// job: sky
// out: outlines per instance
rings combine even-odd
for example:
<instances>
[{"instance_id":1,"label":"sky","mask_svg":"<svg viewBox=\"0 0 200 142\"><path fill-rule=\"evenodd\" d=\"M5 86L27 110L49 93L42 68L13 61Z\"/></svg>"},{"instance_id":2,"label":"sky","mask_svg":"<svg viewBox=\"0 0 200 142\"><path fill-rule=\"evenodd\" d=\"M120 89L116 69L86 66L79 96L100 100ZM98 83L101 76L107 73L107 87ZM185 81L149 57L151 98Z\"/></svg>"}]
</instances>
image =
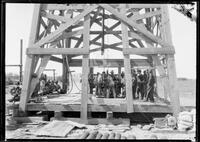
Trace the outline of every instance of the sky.
<instances>
[{"instance_id":1,"label":"sky","mask_svg":"<svg viewBox=\"0 0 200 142\"><path fill-rule=\"evenodd\" d=\"M187 78L196 79L196 23L191 21L186 17L173 9L169 5L169 12L171 28L172 38L173 43L176 52L175 56L175 60L177 75L177 77L183 77ZM29 36L31 28L32 16L33 12L34 4L21 4L23 3L17 4L13 3L8 4L7 2L6 7L6 40L5 57L6 65L15 64L20 64L20 39L23 39L23 65L25 65L25 61L26 55L25 55L28 44ZM56 75L61 75L62 69L60 65L56 65L51 62L49 62L46 68L56 68ZM19 68L15 67L6 67L6 73L10 72L14 73L19 74ZM106 54L105 56L107 57L110 55ZM51 75L53 73L46 73ZM105 40L109 40L107 37ZM76 70L74 67L72 70ZM80 70L77 72L81 72Z\"/></svg>"}]
</instances>

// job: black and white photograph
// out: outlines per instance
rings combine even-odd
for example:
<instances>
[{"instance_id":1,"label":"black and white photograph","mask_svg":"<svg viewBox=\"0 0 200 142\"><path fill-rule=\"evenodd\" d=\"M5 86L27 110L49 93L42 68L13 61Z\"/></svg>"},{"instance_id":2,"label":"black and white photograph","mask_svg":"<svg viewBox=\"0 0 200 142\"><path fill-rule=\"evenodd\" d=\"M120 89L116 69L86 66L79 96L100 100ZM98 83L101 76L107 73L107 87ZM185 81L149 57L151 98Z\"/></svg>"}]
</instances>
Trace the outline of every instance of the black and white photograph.
<instances>
[{"instance_id":1,"label":"black and white photograph","mask_svg":"<svg viewBox=\"0 0 200 142\"><path fill-rule=\"evenodd\" d=\"M191 2L186 4L148 3L71 3L62 4L42 3L5 3L5 140L38 139L50 139L63 140L76 139L83 140L87 139L150 140L189 140L196 142L196 92L197 24L197 2Z\"/></svg>"}]
</instances>

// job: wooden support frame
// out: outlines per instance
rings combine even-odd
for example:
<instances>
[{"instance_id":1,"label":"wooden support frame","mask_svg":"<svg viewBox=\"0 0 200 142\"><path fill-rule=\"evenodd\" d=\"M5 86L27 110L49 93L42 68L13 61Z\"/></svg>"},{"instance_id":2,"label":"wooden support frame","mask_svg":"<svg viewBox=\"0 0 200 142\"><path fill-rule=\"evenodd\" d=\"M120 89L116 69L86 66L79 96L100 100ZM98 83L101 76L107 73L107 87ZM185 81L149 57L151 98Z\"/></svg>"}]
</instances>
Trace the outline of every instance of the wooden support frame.
<instances>
[{"instance_id":1,"label":"wooden support frame","mask_svg":"<svg viewBox=\"0 0 200 142\"><path fill-rule=\"evenodd\" d=\"M137 24L129 19L123 14L119 12L118 12L113 8L107 4L100 4L100 6L101 6L112 13L121 20L123 21L121 22L123 22L133 27L134 27L139 31L146 35L147 37L163 46L171 46L171 45L165 42L161 39L155 36L146 30L142 28L139 24Z\"/></svg>"},{"instance_id":2,"label":"wooden support frame","mask_svg":"<svg viewBox=\"0 0 200 142\"><path fill-rule=\"evenodd\" d=\"M77 55L76 54L80 55L89 54L89 49L79 48L27 48L27 52L26 52L29 56L29 54L34 55L63 55L61 54L66 55L75 55L73 54Z\"/></svg>"},{"instance_id":3,"label":"wooden support frame","mask_svg":"<svg viewBox=\"0 0 200 142\"><path fill-rule=\"evenodd\" d=\"M127 113L132 113L134 111L133 104L132 87L131 72L130 59L129 54L124 54L124 60L125 74L126 88L126 92L127 108ZM123 50L129 48L128 39L128 28L124 23L120 24L122 25L122 38ZM121 8L121 12L124 13L125 13L125 7L122 6Z\"/></svg>"},{"instance_id":4,"label":"wooden support frame","mask_svg":"<svg viewBox=\"0 0 200 142\"><path fill-rule=\"evenodd\" d=\"M31 76L34 70L33 66L34 62L34 56L32 55L27 55L26 60L25 68L24 72L23 83L22 91L19 108L20 114L21 115L27 115L25 114L27 107L27 103L29 98L30 88ZM40 4L39 4L37 4L34 9L33 15L33 19L32 22L30 35L29 40L29 47L33 45L37 39L39 31L40 12L41 6Z\"/></svg>"},{"instance_id":5,"label":"wooden support frame","mask_svg":"<svg viewBox=\"0 0 200 142\"><path fill-rule=\"evenodd\" d=\"M174 55L168 55L166 56L167 60L167 69L169 81L169 95L171 104L173 111L174 116L177 117L180 111L180 105L179 94L177 86L177 78L176 73L175 62ZM162 6L162 22L163 40L172 44L171 31L171 29L169 21L169 16L167 6L165 5L166 6ZM174 48L172 47L171 47L172 49Z\"/></svg>"},{"instance_id":6,"label":"wooden support frame","mask_svg":"<svg viewBox=\"0 0 200 142\"><path fill-rule=\"evenodd\" d=\"M70 20L70 16L72 15L66 15L68 16L64 15L66 16L60 16L46 13L44 10L42 13L41 11L41 16L47 18L60 21L63 22L68 22L66 21Z\"/></svg>"},{"instance_id":7,"label":"wooden support frame","mask_svg":"<svg viewBox=\"0 0 200 142\"><path fill-rule=\"evenodd\" d=\"M174 94L177 94L177 89L175 84L176 80L174 57L175 51L170 40L170 28L168 22L168 16L165 8L159 4L158 5L138 4L124 4L120 5L116 4L98 4L100 5L93 4L89 5L69 4L69 6L61 4L62 5L42 5L44 4L36 6L34 13L34 17L32 25L32 30L30 36L29 47L27 50L27 56L25 70L25 74L26 78L23 81L22 99L20 101L20 109L23 111L27 110L27 101L39 77L50 59L59 63L64 63L63 66L78 67L82 67L82 81L81 104L78 106L71 105L76 110L81 111L81 118L86 124L88 119L88 111L101 109L99 110L102 111L110 110L110 107L118 111L119 107L105 105L98 108L97 105L92 108L88 103L88 75L90 67L99 66L104 66L106 62L108 67L117 67L120 74L121 71L121 67L125 66L126 91L127 95L126 100L126 105L119 111L131 113L139 110L135 104L133 104L132 94L131 67L140 66L151 66L151 62L155 65L161 75L165 76L165 71L158 57L158 54L164 54L167 58L167 73L169 80L166 80L169 89L170 98L174 114L177 114L179 110L179 98ZM125 59L105 59L104 61L100 59L89 59L89 54L96 51L99 51L101 48L90 49L90 46L96 45L101 47L102 44L98 41L102 36L103 32L95 29L92 31L91 25L95 23L101 26L100 18L98 18L99 10L102 7L112 14L105 14L105 19L111 19L117 22L110 26L105 24L105 30L104 34L112 34L122 42L113 41L113 43L104 45L106 49L117 50L123 53ZM158 30L162 36L156 35L152 31L156 26L156 21L151 18L159 15L162 19L162 24L167 23L167 24ZM141 55L147 57L147 59L130 59L131 54ZM37 62L41 56L41 63L37 71L36 69ZM90 34L99 34L92 40L90 40ZM70 42L75 39L77 42L74 48ZM80 56L83 55L83 59L72 59L72 57ZM140 10L148 9L144 14L140 14ZM35 71L37 75L37 78L31 78ZM52 55L63 55L63 59L57 57ZM60 15L53 14L57 11L60 11ZM42 20L41 17L46 18L48 22ZM116 29L121 25L122 31ZM39 30L40 27L44 27L44 31ZM57 48L51 48L54 43ZM157 48L157 43L163 47ZM154 11L149 8L158 8ZM73 16L73 12L77 14L77 16ZM83 47L79 47L83 41ZM106 106L109 109L102 109ZM138 43L139 47L134 43ZM119 47L123 44L123 48ZM143 41L147 42L144 45ZM69 106L67 110L70 110Z\"/></svg>"},{"instance_id":8,"label":"wooden support frame","mask_svg":"<svg viewBox=\"0 0 200 142\"><path fill-rule=\"evenodd\" d=\"M68 23L63 24L55 31L47 36L41 40L34 44L34 47L39 47L53 39L53 38L58 37L61 35L61 31L62 32L70 26L75 23L89 13L98 7L97 5L93 6L90 6L87 8L80 14L74 18L72 20L67 22Z\"/></svg>"},{"instance_id":9,"label":"wooden support frame","mask_svg":"<svg viewBox=\"0 0 200 142\"><path fill-rule=\"evenodd\" d=\"M88 84L89 67L89 53L85 55L83 55L82 64L82 86L81 103L81 118L85 124L86 122L87 124L88 110L87 106L88 104L88 89L89 91ZM88 50L89 50L89 44L90 38L89 34L90 28L90 16L89 14L84 17L84 23L83 40L83 49Z\"/></svg>"},{"instance_id":10,"label":"wooden support frame","mask_svg":"<svg viewBox=\"0 0 200 142\"><path fill-rule=\"evenodd\" d=\"M136 54L143 55L147 54L145 55L150 54L174 54L175 52L175 50L170 48L126 48L128 49L123 49L123 53L126 54Z\"/></svg>"},{"instance_id":11,"label":"wooden support frame","mask_svg":"<svg viewBox=\"0 0 200 142\"><path fill-rule=\"evenodd\" d=\"M103 65L104 61L108 64L105 66L110 67L120 67L118 66L122 67L124 66L124 62L123 59L103 59L105 60L99 59L90 59L89 62L89 66L92 67L100 67L104 65L104 63ZM148 60L146 59L130 59L130 62L131 66L150 66L150 64ZM72 59L70 63L69 61L69 66L72 67L80 67L82 64L82 59Z\"/></svg>"}]
</instances>

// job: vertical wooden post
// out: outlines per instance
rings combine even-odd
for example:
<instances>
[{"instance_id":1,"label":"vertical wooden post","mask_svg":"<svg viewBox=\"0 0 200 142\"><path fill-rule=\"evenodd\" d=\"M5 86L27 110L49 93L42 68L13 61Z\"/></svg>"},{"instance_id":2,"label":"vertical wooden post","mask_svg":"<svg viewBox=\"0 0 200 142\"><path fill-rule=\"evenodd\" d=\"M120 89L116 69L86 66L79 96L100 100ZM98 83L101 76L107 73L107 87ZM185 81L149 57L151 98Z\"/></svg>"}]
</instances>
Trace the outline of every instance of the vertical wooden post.
<instances>
[{"instance_id":1,"label":"vertical wooden post","mask_svg":"<svg viewBox=\"0 0 200 142\"><path fill-rule=\"evenodd\" d=\"M153 69L152 71L154 76L155 76L156 90L155 91L157 92L155 92L157 96L155 97L158 97L160 93L158 86L158 80L156 72L156 64L154 60L152 60L152 63L153 67L152 65ZM153 56L152 55L152 57L153 57Z\"/></svg>"},{"instance_id":2,"label":"vertical wooden post","mask_svg":"<svg viewBox=\"0 0 200 142\"><path fill-rule=\"evenodd\" d=\"M90 67L90 73L93 74L94 72L94 68L92 67Z\"/></svg>"},{"instance_id":3,"label":"vertical wooden post","mask_svg":"<svg viewBox=\"0 0 200 142\"><path fill-rule=\"evenodd\" d=\"M24 72L22 92L20 99L19 110L21 115L25 115L25 114L27 107L27 102L29 98L30 92L29 93L31 78L31 76L34 70L33 66L34 62L34 56L30 55L27 55L26 60ZM40 9L41 5L40 4L36 4L34 8L32 23L30 36L29 39L29 47L31 47L35 42L38 36L39 30L40 23L39 25L40 17Z\"/></svg>"},{"instance_id":4,"label":"vertical wooden post","mask_svg":"<svg viewBox=\"0 0 200 142\"><path fill-rule=\"evenodd\" d=\"M22 59L23 61L23 40L21 38L20 43L20 80L19 80L21 84L22 82L22 73L23 63Z\"/></svg>"},{"instance_id":5,"label":"vertical wooden post","mask_svg":"<svg viewBox=\"0 0 200 142\"><path fill-rule=\"evenodd\" d=\"M67 67L66 58L68 58L64 55L63 56L63 57L62 70L63 68L62 73L62 88L66 94L67 90Z\"/></svg>"},{"instance_id":6,"label":"vertical wooden post","mask_svg":"<svg viewBox=\"0 0 200 142\"><path fill-rule=\"evenodd\" d=\"M69 83L69 67L67 62L68 60L68 56L66 55L62 55L63 60L62 69L63 69L62 74L62 83L63 81L62 85L62 89L64 90L64 93L66 93L68 89ZM61 48L70 48L70 41L68 37L67 39L63 39L62 46ZM63 16L64 16L64 10L60 10L60 15ZM69 12L70 11L66 12L69 13ZM67 31L69 31L68 28Z\"/></svg>"},{"instance_id":7,"label":"vertical wooden post","mask_svg":"<svg viewBox=\"0 0 200 142\"><path fill-rule=\"evenodd\" d=\"M133 104L132 87L132 81L131 70L130 59L129 54L124 54L124 62L125 74L126 88L126 92L127 108L127 113L129 113L133 112ZM123 48L129 48L128 35L128 29L126 25L122 22L121 24L122 28L122 40ZM126 11L125 8L125 4L122 4L121 7L121 11L125 16Z\"/></svg>"},{"instance_id":8,"label":"vertical wooden post","mask_svg":"<svg viewBox=\"0 0 200 142\"><path fill-rule=\"evenodd\" d=\"M69 65L69 56L65 55L61 56L63 57L63 88L66 92L69 86L69 70L70 72ZM64 39L64 47L62 48L70 48L71 42L70 44L70 39L68 38L66 39Z\"/></svg>"},{"instance_id":9,"label":"vertical wooden post","mask_svg":"<svg viewBox=\"0 0 200 142\"><path fill-rule=\"evenodd\" d=\"M89 52L88 55L83 55L82 64L82 86L81 103L81 120L85 123L87 123L87 117L88 109L87 111L88 95L88 82L89 66ZM90 30L90 14L89 14L84 17L84 21L83 38L83 47L84 49L89 51L89 44L90 38L89 34Z\"/></svg>"},{"instance_id":10,"label":"vertical wooden post","mask_svg":"<svg viewBox=\"0 0 200 142\"><path fill-rule=\"evenodd\" d=\"M121 75L121 66L118 66L118 75Z\"/></svg>"},{"instance_id":11,"label":"vertical wooden post","mask_svg":"<svg viewBox=\"0 0 200 142\"><path fill-rule=\"evenodd\" d=\"M180 112L180 105L179 94L177 86L177 78L176 73L175 62L174 55L168 55L166 56L167 60L167 69L169 81L169 94L170 100L172 107L174 116L177 117L179 112ZM162 25L163 39L171 45L173 44L172 42L171 29L169 21L169 17L167 5L163 5L161 8L162 12ZM173 48L175 47L170 47Z\"/></svg>"}]
</instances>

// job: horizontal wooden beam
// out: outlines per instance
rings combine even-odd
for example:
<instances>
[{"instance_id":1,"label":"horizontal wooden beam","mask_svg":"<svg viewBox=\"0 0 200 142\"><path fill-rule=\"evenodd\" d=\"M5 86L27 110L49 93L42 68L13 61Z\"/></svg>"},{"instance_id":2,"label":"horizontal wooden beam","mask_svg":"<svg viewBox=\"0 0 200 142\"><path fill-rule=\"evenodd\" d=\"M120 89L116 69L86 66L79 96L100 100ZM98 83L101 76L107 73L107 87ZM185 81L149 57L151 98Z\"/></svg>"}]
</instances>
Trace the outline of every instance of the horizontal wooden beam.
<instances>
[{"instance_id":1,"label":"horizontal wooden beam","mask_svg":"<svg viewBox=\"0 0 200 142\"><path fill-rule=\"evenodd\" d=\"M69 6L62 4L42 4L42 10L68 10L70 9L75 10L79 10L84 9L84 4L70 5ZM130 9L131 8L159 8L162 6L159 4L126 4L126 8ZM119 4L114 4L116 5L110 4L113 6L111 7L117 8Z\"/></svg>"},{"instance_id":2,"label":"horizontal wooden beam","mask_svg":"<svg viewBox=\"0 0 200 142\"><path fill-rule=\"evenodd\" d=\"M61 35L56 39L54 40L58 41L61 40L75 36L83 34L83 30L81 29L82 30L77 30L69 32L63 32L62 35Z\"/></svg>"},{"instance_id":3,"label":"horizontal wooden beam","mask_svg":"<svg viewBox=\"0 0 200 142\"><path fill-rule=\"evenodd\" d=\"M88 118L86 122L87 125L97 125L101 124L110 125L124 125L126 127L130 125L130 119L126 118L114 118L110 119L100 118ZM79 123L83 123L83 120L80 118L66 117L62 117L57 120L67 121L71 121ZM53 118L52 116L51 120L55 120L54 116Z\"/></svg>"},{"instance_id":4,"label":"horizontal wooden beam","mask_svg":"<svg viewBox=\"0 0 200 142\"><path fill-rule=\"evenodd\" d=\"M80 104L62 104L60 103L56 104L40 103L30 103L32 104L27 104L27 110L30 111L80 111ZM139 104L135 102L134 107L134 112L140 112L164 113L172 113L171 105L161 105L152 103L150 104L145 104L143 103ZM126 112L126 105L124 104L120 105L108 105L88 104L88 111L99 112L105 112L109 111L116 112ZM196 108L193 106L181 106L181 111L190 110ZM17 109L19 108L19 104L13 104L11 105L7 105L6 108L9 109Z\"/></svg>"},{"instance_id":5,"label":"horizontal wooden beam","mask_svg":"<svg viewBox=\"0 0 200 142\"><path fill-rule=\"evenodd\" d=\"M8 67L12 67L21 66L23 66L19 64L17 65L5 65Z\"/></svg>"},{"instance_id":6,"label":"horizontal wooden beam","mask_svg":"<svg viewBox=\"0 0 200 142\"><path fill-rule=\"evenodd\" d=\"M91 67L100 66L104 66L105 62L106 64L106 66L111 67L117 67L122 66L120 67L124 66L124 62L123 59L90 59L89 62L89 66ZM150 61L147 59L131 59L130 62L131 62L131 66L150 66ZM69 66L72 67L81 67L82 65L82 59L73 59L69 62ZM60 63L63 63L63 60L57 57L53 56L51 56L50 60Z\"/></svg>"},{"instance_id":7,"label":"horizontal wooden beam","mask_svg":"<svg viewBox=\"0 0 200 142\"><path fill-rule=\"evenodd\" d=\"M46 43L48 43L48 42L53 40L57 38L61 35L62 35L62 32L72 25L75 24L86 15L97 8L99 6L88 6L84 11L75 17L71 20L66 23L63 24L59 26L59 28L47 36L40 40L32 46L34 47L38 47L41 46Z\"/></svg>"},{"instance_id":8,"label":"horizontal wooden beam","mask_svg":"<svg viewBox=\"0 0 200 142\"><path fill-rule=\"evenodd\" d=\"M120 67L124 66L124 62L123 59L90 59L89 62L89 66L92 67L96 66L100 67L101 66L105 66L103 65L110 67L117 67L122 66ZM150 64L148 60L146 59L131 59L130 62L131 62L131 66L150 66ZM72 67L81 67L82 65L82 59L72 59L70 63L69 61L69 66Z\"/></svg>"},{"instance_id":9,"label":"horizontal wooden beam","mask_svg":"<svg viewBox=\"0 0 200 142\"><path fill-rule=\"evenodd\" d=\"M47 18L60 21L62 22L66 22L72 19L69 17L72 15L69 14L64 16L60 16L47 13L43 11L42 13L41 11L41 16Z\"/></svg>"},{"instance_id":10,"label":"horizontal wooden beam","mask_svg":"<svg viewBox=\"0 0 200 142\"><path fill-rule=\"evenodd\" d=\"M58 62L59 63L63 63L63 59L53 56L51 56L50 59L52 61Z\"/></svg>"},{"instance_id":11,"label":"horizontal wooden beam","mask_svg":"<svg viewBox=\"0 0 200 142\"><path fill-rule=\"evenodd\" d=\"M142 33L149 38L154 41L158 43L163 46L173 46L169 44L164 41L160 38L157 37L147 30L145 29L140 25L130 19L123 14L119 12L115 9L110 6L111 5L105 4L99 4L99 5L107 10L113 14L117 17L119 17L117 18L126 24L126 25L130 25L130 26L135 28L140 32Z\"/></svg>"},{"instance_id":12,"label":"horizontal wooden beam","mask_svg":"<svg viewBox=\"0 0 200 142\"><path fill-rule=\"evenodd\" d=\"M65 55L63 54L67 55L69 54L71 55L76 54L80 55L89 54L89 50L81 48L75 48L77 49L71 48L27 48L26 54L27 52L27 54L38 55L48 55L48 54L52 55L50 54L55 55Z\"/></svg>"},{"instance_id":13,"label":"horizontal wooden beam","mask_svg":"<svg viewBox=\"0 0 200 142\"><path fill-rule=\"evenodd\" d=\"M84 9L84 5L83 4L71 5L67 6L66 4L42 4L42 10L67 10L72 9L73 10Z\"/></svg>"},{"instance_id":14,"label":"horizontal wooden beam","mask_svg":"<svg viewBox=\"0 0 200 142\"><path fill-rule=\"evenodd\" d=\"M138 55L143 54L175 54L175 50L170 48L126 48L128 49L123 49L123 53L126 54L140 54Z\"/></svg>"},{"instance_id":15,"label":"horizontal wooden beam","mask_svg":"<svg viewBox=\"0 0 200 142\"><path fill-rule=\"evenodd\" d=\"M143 14L134 15L130 18L133 20L134 20L134 21L143 19L151 17L158 15L161 15L161 11L159 10L151 12L150 12Z\"/></svg>"},{"instance_id":16,"label":"horizontal wooden beam","mask_svg":"<svg viewBox=\"0 0 200 142\"><path fill-rule=\"evenodd\" d=\"M126 4L126 8L160 8L161 6L161 4Z\"/></svg>"},{"instance_id":17,"label":"horizontal wooden beam","mask_svg":"<svg viewBox=\"0 0 200 142\"><path fill-rule=\"evenodd\" d=\"M32 104L27 104L27 111L80 111L81 109L81 105L79 104L60 104L62 103L57 104L39 103L34 104L34 103ZM170 105L160 105L152 103L144 104L145 103L141 104L135 103L134 106L134 112L138 112L157 113L172 113L172 109L171 109ZM126 105L125 103L123 104L115 104L117 105L111 104L113 105L107 104L88 104L88 111L91 112L105 112L109 111L116 112L126 112ZM15 105L15 107L16 109L17 105Z\"/></svg>"}]
</instances>

